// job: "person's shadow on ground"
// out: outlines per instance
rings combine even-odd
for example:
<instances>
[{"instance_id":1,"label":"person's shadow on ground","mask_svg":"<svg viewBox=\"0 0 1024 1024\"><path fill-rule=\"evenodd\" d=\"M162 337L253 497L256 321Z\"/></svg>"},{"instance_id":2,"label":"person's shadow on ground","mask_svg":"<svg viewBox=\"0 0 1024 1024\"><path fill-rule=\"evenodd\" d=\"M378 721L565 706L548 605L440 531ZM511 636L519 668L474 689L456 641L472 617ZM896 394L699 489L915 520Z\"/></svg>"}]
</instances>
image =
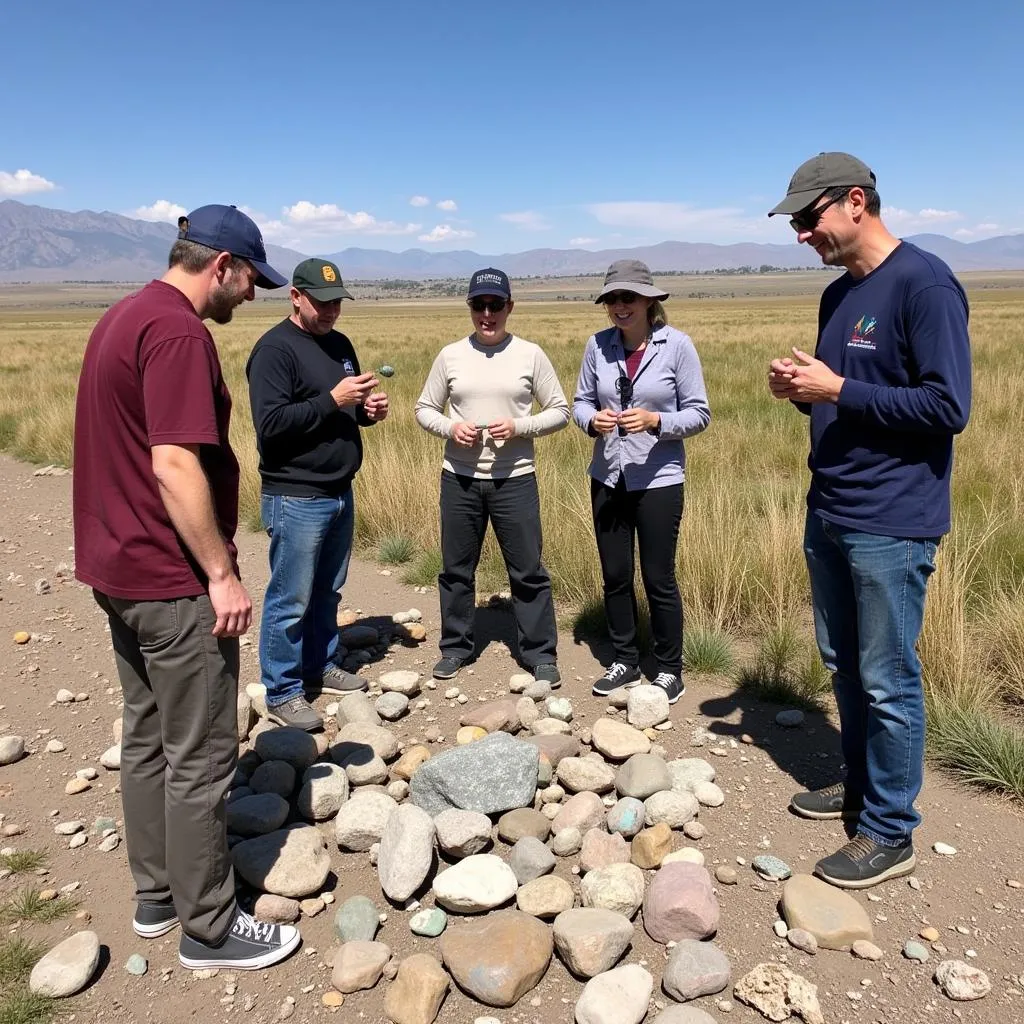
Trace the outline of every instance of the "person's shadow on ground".
<instances>
[{"instance_id":1,"label":"person's shadow on ground","mask_svg":"<svg viewBox=\"0 0 1024 1024\"><path fill-rule=\"evenodd\" d=\"M785 727L776 722L776 716L785 706L762 700L753 692L737 684L730 694L707 697L699 705L699 712L711 721L703 725L709 734L741 742L744 735L749 736L755 746L765 751L774 761L780 770L794 780L795 789L815 790L842 780L843 774L841 768L843 761L839 731L824 712L805 710L804 722L796 727Z\"/></svg>"}]
</instances>

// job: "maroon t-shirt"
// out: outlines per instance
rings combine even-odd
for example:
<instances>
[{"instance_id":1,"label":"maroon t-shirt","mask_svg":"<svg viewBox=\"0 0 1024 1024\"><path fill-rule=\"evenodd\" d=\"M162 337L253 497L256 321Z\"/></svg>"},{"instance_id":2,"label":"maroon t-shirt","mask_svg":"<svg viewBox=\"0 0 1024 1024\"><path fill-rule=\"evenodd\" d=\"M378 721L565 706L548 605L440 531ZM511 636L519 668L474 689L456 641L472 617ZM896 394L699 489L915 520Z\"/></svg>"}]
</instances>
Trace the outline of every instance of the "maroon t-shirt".
<instances>
[{"instance_id":1,"label":"maroon t-shirt","mask_svg":"<svg viewBox=\"0 0 1024 1024\"><path fill-rule=\"evenodd\" d=\"M133 600L161 600L198 595L206 591L207 578L175 530L161 498L151 459L151 446L163 444L200 445L201 462L210 483L217 520L234 561L233 537L237 526L239 467L228 438L231 401L212 336L184 294L167 283L155 281L111 307L94 328L86 347L77 395L74 453L73 496L76 577L107 595Z\"/></svg>"}]
</instances>

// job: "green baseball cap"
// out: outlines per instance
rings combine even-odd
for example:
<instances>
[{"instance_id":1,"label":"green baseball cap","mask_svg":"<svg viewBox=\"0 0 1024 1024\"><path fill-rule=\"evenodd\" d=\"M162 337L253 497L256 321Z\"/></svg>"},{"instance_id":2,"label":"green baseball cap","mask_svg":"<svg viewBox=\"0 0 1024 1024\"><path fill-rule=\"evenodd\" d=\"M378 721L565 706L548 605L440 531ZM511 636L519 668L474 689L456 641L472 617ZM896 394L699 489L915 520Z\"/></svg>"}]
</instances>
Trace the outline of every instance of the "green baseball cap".
<instances>
[{"instance_id":1,"label":"green baseball cap","mask_svg":"<svg viewBox=\"0 0 1024 1024\"><path fill-rule=\"evenodd\" d=\"M794 214L807 207L827 190L834 187L849 187L876 188L876 177L869 167L856 157L842 152L823 152L801 164L791 178L785 198L768 213L769 217L778 214Z\"/></svg>"},{"instance_id":2,"label":"green baseball cap","mask_svg":"<svg viewBox=\"0 0 1024 1024\"><path fill-rule=\"evenodd\" d=\"M329 261L317 258L309 258L298 264L294 269L291 282L294 287L311 295L321 301L329 301L354 298L344 286L338 267Z\"/></svg>"}]
</instances>

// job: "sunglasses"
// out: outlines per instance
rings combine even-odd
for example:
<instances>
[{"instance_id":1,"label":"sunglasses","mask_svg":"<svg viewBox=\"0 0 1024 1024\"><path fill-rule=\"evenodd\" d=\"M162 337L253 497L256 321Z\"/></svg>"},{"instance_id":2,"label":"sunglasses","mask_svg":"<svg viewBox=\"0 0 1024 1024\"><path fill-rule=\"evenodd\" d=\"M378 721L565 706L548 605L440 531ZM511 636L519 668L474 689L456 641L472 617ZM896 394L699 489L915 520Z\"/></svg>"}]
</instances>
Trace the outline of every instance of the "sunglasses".
<instances>
[{"instance_id":1,"label":"sunglasses","mask_svg":"<svg viewBox=\"0 0 1024 1024\"><path fill-rule=\"evenodd\" d=\"M845 192L840 195L831 199L820 207L809 207L796 213L789 221L791 228L798 232L811 232L815 230L825 211L834 204L840 202L846 198L849 192Z\"/></svg>"},{"instance_id":2,"label":"sunglasses","mask_svg":"<svg viewBox=\"0 0 1024 1024\"><path fill-rule=\"evenodd\" d=\"M479 297L467 300L469 307L475 312L481 312L490 311L495 313L499 313L506 309L508 301L504 298L495 298Z\"/></svg>"},{"instance_id":3,"label":"sunglasses","mask_svg":"<svg viewBox=\"0 0 1024 1024\"><path fill-rule=\"evenodd\" d=\"M621 303L622 304L630 305L638 301L639 295L630 291L618 291L606 294L601 300L602 303L609 306Z\"/></svg>"}]
</instances>

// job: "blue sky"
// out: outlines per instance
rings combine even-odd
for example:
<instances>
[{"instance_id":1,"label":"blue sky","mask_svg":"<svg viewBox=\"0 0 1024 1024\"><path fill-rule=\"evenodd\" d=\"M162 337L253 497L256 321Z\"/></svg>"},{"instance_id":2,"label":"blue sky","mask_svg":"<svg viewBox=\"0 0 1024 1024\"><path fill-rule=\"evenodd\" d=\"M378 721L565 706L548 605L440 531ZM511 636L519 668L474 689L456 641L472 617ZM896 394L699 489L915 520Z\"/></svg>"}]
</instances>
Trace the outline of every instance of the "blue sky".
<instances>
[{"instance_id":1,"label":"blue sky","mask_svg":"<svg viewBox=\"0 0 1024 1024\"><path fill-rule=\"evenodd\" d=\"M470 248L487 254L544 247L608 248L662 241L791 241L788 225L765 217L799 163L820 150L843 149L862 156L876 171L888 223L898 234L937 231L966 241L1024 230L1021 40L1024 36L1024 5L1018 0L988 0L970 5L896 0L851 4L728 2L712 4L546 0L495 4L406 2L295 4L181 0L174 5L58 0L6 6L0 20L6 50L0 68L0 197L61 208L107 210L161 220L208 202L231 202L252 212L270 240L314 253L355 246L396 250Z\"/></svg>"}]
</instances>

